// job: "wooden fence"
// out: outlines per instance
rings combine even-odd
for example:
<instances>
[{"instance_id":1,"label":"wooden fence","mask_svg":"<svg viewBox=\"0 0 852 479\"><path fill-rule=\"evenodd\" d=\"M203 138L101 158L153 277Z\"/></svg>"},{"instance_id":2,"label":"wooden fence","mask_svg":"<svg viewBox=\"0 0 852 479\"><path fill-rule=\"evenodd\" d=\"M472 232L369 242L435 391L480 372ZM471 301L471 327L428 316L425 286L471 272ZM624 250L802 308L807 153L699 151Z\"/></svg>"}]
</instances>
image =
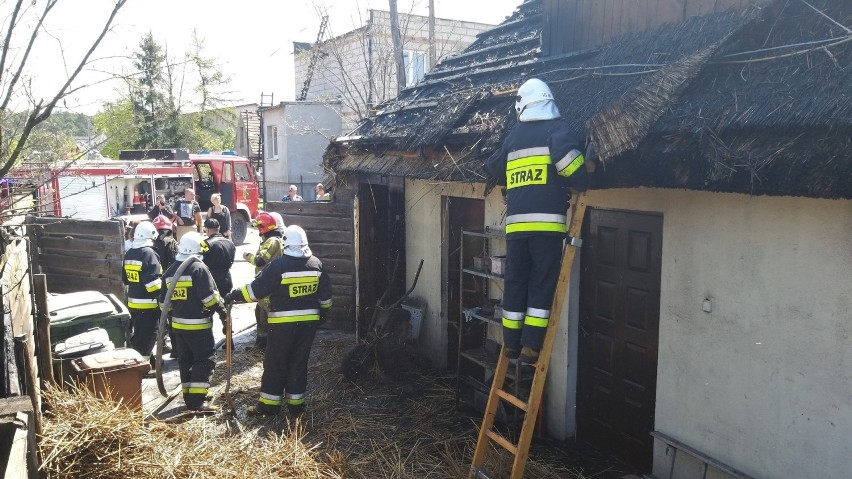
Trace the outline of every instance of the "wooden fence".
<instances>
[{"instance_id":1,"label":"wooden fence","mask_svg":"<svg viewBox=\"0 0 852 479\"><path fill-rule=\"evenodd\" d=\"M64 293L91 290L114 294L121 300L125 299L124 289L121 279L123 255L123 227L120 222L109 220L98 221L56 218L29 217L27 221L30 225L29 234L37 248L33 256L36 272L45 273L51 293Z\"/></svg>"},{"instance_id":2,"label":"wooden fence","mask_svg":"<svg viewBox=\"0 0 852 479\"><path fill-rule=\"evenodd\" d=\"M267 211L280 213L287 225L299 225L306 231L312 253L322 261L324 269L329 275L332 283L333 297L333 306L329 316L330 327L345 329L354 329L355 307L355 276L353 236L354 215L352 203L324 202L299 202L293 203L271 202L266 205Z\"/></svg>"},{"instance_id":3,"label":"wooden fence","mask_svg":"<svg viewBox=\"0 0 852 479\"><path fill-rule=\"evenodd\" d=\"M0 291L2 295L3 317L0 326L1 363L0 412L0 455L6 457L5 477L37 477L38 463L35 438L41 427L41 389L39 369L36 359L36 350L38 341L33 314L32 275L29 256L30 249L24 225L20 224L23 217L13 217L3 225L0 238Z\"/></svg>"}]
</instances>

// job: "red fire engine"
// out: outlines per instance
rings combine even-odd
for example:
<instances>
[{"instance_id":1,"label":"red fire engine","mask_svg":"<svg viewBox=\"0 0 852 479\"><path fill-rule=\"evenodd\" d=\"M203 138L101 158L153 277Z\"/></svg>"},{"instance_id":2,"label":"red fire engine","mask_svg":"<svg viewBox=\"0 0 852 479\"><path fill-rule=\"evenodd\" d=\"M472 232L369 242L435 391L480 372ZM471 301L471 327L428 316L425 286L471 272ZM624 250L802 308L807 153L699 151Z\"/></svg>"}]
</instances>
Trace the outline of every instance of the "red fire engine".
<instances>
[{"instance_id":1,"label":"red fire engine","mask_svg":"<svg viewBox=\"0 0 852 479\"><path fill-rule=\"evenodd\" d=\"M250 220L258 213L258 188L253 169L247 159L229 154L188 154L185 150L169 149L168 150L122 151L120 155L121 161L82 162L69 166L50 170L48 179L38 191L39 199L43 212L59 217L71 217L85 219L102 219L145 214L158 194L163 195L171 206L182 197L186 188L193 187L203 212L211 206L210 198L213 193L222 194L222 202L231 212L233 241L238 244L244 241Z\"/></svg>"}]
</instances>

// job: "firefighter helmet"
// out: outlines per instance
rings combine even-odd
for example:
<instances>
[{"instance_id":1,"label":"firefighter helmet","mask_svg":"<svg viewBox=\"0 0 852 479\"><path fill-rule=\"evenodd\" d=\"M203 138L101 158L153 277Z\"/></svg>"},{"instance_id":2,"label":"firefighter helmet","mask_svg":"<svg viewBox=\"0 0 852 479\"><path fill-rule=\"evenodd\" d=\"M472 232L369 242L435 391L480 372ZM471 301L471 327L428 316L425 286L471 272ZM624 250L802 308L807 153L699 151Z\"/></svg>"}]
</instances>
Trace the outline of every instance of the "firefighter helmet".
<instances>
[{"instance_id":1,"label":"firefighter helmet","mask_svg":"<svg viewBox=\"0 0 852 479\"><path fill-rule=\"evenodd\" d=\"M518 115L522 113L526 107L534 103L551 100L554 100L554 96L546 83L539 79L533 78L522 84L517 93L515 108Z\"/></svg>"},{"instance_id":2,"label":"firefighter helmet","mask_svg":"<svg viewBox=\"0 0 852 479\"><path fill-rule=\"evenodd\" d=\"M280 213L275 212L271 212L270 215L275 219L276 223L276 230L277 230L283 234L286 228L283 218Z\"/></svg>"},{"instance_id":3,"label":"firefighter helmet","mask_svg":"<svg viewBox=\"0 0 852 479\"><path fill-rule=\"evenodd\" d=\"M202 250L202 246L203 238L200 233L194 232L188 232L182 236L179 243L178 252L175 258L179 261L183 261L192 256L200 257Z\"/></svg>"},{"instance_id":4,"label":"firefighter helmet","mask_svg":"<svg viewBox=\"0 0 852 479\"><path fill-rule=\"evenodd\" d=\"M254 221L253 219L252 226L257 228L259 233L262 235L274 230L277 228L277 223L275 219L271 214L266 212L263 212L258 214Z\"/></svg>"},{"instance_id":5,"label":"firefighter helmet","mask_svg":"<svg viewBox=\"0 0 852 479\"><path fill-rule=\"evenodd\" d=\"M149 221L145 221L138 224L135 229L131 248L139 248L153 245L153 240L158 237L158 233L154 225Z\"/></svg>"},{"instance_id":6,"label":"firefighter helmet","mask_svg":"<svg viewBox=\"0 0 852 479\"><path fill-rule=\"evenodd\" d=\"M173 222L163 215L159 215L153 219L152 223L157 230L165 230L172 231L173 227Z\"/></svg>"},{"instance_id":7,"label":"firefighter helmet","mask_svg":"<svg viewBox=\"0 0 852 479\"><path fill-rule=\"evenodd\" d=\"M284 249L283 254L295 257L309 257L313 255L308 245L308 240L305 232L301 227L294 225L286 227L284 234Z\"/></svg>"}]
</instances>

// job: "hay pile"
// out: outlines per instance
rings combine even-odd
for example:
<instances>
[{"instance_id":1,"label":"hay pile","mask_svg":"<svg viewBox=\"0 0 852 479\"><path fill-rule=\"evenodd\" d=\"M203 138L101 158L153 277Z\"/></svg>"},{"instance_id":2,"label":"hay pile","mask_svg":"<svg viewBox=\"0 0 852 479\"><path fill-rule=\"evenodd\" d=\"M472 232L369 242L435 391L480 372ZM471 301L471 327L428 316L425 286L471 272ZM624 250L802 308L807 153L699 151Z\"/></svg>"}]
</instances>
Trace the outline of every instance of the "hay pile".
<instances>
[{"instance_id":1,"label":"hay pile","mask_svg":"<svg viewBox=\"0 0 852 479\"><path fill-rule=\"evenodd\" d=\"M52 388L44 396L52 410L45 416L44 431L39 443L45 471L51 479L77 478L108 479L133 478L232 478L247 477L338 478L343 476L334 469L334 464L317 460L320 451L303 443L304 430L297 426L280 435L264 434L258 430L246 430L243 434L227 435L211 421L195 420L180 424L169 424L157 421L144 425L141 414L97 398L82 390L78 395Z\"/></svg>"},{"instance_id":2,"label":"hay pile","mask_svg":"<svg viewBox=\"0 0 852 479\"><path fill-rule=\"evenodd\" d=\"M343 380L339 370L342 357L354 341L350 336L319 334L315 342L310 367L307 414L299 421L289 419L285 411L275 418L245 417L245 407L257 401L263 355L238 349L233 370L232 389L237 407L236 418L215 417L200 418L181 424L143 423L142 416L91 397L50 391L46 394L54 416L46 419L40 449L50 478L205 477L243 477L444 479L466 477L481 416L466 416L458 412L452 380L433 373L415 372L393 382L367 380L355 387ZM567 461L564 453L541 445L542 440L534 440L525 477L573 479L584 477L579 467ZM493 450L487 468L493 477L507 477L511 464L509 453ZM222 393L224 368L219 367L214 377L212 395Z\"/></svg>"}]
</instances>

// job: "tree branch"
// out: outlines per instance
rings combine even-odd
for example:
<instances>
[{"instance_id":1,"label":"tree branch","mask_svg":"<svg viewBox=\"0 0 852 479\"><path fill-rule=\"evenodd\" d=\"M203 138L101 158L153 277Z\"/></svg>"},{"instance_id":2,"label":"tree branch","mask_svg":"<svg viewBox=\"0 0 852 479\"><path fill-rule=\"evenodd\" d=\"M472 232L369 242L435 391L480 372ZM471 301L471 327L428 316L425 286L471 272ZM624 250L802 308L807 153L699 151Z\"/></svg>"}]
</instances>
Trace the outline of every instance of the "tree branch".
<instances>
[{"instance_id":1,"label":"tree branch","mask_svg":"<svg viewBox=\"0 0 852 479\"><path fill-rule=\"evenodd\" d=\"M54 97L42 109L43 101L39 101L31 112L14 149L0 168L0 176L5 176L14 165L26 145L27 140L33 128L49 117L58 101L67 95L71 85L82 70L109 30L119 10L126 4L127 0L117 0L99 35L67 80ZM48 0L44 12L40 18L38 24L34 29L27 50L15 75L13 83L17 81L26 63L27 58L44 19L49 12L59 0ZM11 84L9 92L0 109L4 111L13 92Z\"/></svg>"}]
</instances>

